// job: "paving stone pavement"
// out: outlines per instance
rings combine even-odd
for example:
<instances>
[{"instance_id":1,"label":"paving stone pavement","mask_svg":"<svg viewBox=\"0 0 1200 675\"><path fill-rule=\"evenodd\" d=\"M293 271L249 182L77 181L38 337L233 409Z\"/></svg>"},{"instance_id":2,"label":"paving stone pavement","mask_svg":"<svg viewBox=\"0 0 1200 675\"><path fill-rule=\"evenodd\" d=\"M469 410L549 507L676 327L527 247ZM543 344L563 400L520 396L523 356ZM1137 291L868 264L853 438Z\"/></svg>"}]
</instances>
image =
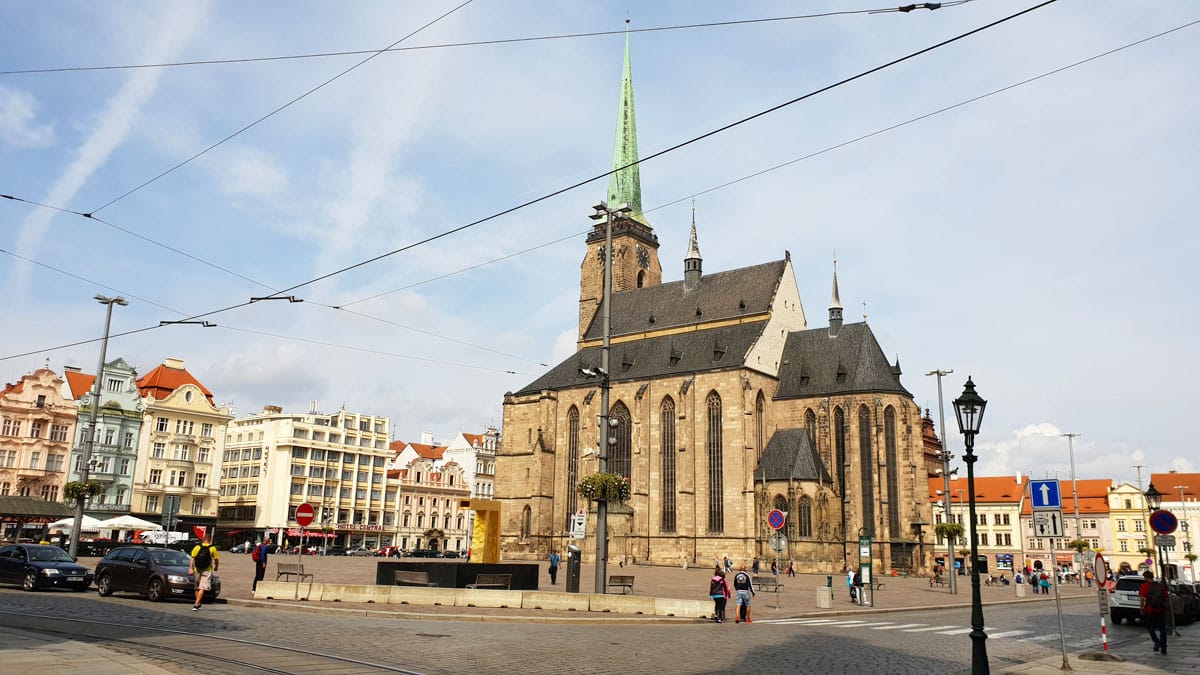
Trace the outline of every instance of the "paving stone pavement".
<instances>
[{"instance_id":1,"label":"paving stone pavement","mask_svg":"<svg viewBox=\"0 0 1200 675\"><path fill-rule=\"evenodd\" d=\"M765 630L800 625L833 625L913 633L962 635L969 627L907 621L896 611L969 606L970 599L969 579L960 578L960 594L952 595L944 588L931 588L924 578L886 577L873 608L850 604L842 575L832 575L835 602L832 609L817 609L818 589L826 586L826 575L801 575L781 578L785 590L777 597L760 594L754 602L755 624ZM262 603L250 599L253 565L248 556L222 553L223 597L233 605L223 608L232 618L242 604L309 613L315 611L428 621L453 619L511 625L531 622L567 625L583 621L618 624L659 622L657 618L615 615L583 616L576 612L473 608L465 615L460 607L406 607L399 611L391 606L301 602L277 601ZM87 662L89 672L152 673L174 672L131 655L80 642L56 642L53 650L40 649L38 635L0 625L0 656L7 667L15 655L38 654L42 672L77 672L79 662ZM1117 673L1166 672L1200 674L1200 639L1192 636L1190 627L1181 628L1182 636L1173 639L1169 657L1151 653L1147 639L1144 654L1134 648L1121 650L1129 659L1122 662L1089 661L1072 652L1069 662L1076 672ZM636 576L634 594L669 597L705 597L710 569L612 565L609 572ZM830 667L819 649L796 648L790 658L765 661L747 653L734 660L715 659L711 672L741 671L782 672ZM305 565L322 582L373 584L376 558L305 558ZM1017 598L1013 586L981 587L985 605L1053 602L1054 595ZM1061 655L996 670L1013 674L1061 672ZM527 652L525 672L562 672L551 657L555 645L549 645L544 659ZM646 655L645 669L629 666L629 659L638 656L625 651L623 672L661 672L663 652ZM1095 600L1095 589L1063 586L1064 602L1077 603ZM907 672L906 664L893 661L872 665L864 662L862 667L883 672ZM214 630L236 630L239 626L213 614ZM991 640L1030 639L1020 631L989 635ZM592 587L592 569L585 565L581 585L585 591ZM557 589L551 586L542 564L542 589L562 590L562 573ZM913 660L912 669L928 670L931 663ZM422 640L437 642L437 634L425 634ZM1097 652L1093 647L1081 648L1082 653ZM295 561L294 557L280 557L273 560ZM80 559L93 567L96 560Z\"/></svg>"}]
</instances>

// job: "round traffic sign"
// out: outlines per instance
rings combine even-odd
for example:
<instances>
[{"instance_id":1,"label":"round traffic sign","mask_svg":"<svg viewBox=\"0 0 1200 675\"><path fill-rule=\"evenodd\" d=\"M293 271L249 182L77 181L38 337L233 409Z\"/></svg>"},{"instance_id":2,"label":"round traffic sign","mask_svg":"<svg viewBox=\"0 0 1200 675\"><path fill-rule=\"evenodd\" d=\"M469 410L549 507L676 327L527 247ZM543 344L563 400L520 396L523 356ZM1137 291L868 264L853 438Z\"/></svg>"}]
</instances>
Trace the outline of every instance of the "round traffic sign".
<instances>
[{"instance_id":1,"label":"round traffic sign","mask_svg":"<svg viewBox=\"0 0 1200 675\"><path fill-rule=\"evenodd\" d=\"M770 547L777 553L784 551L787 545L787 540L782 533L777 532L770 537L769 542Z\"/></svg>"},{"instance_id":2,"label":"round traffic sign","mask_svg":"<svg viewBox=\"0 0 1200 675\"><path fill-rule=\"evenodd\" d=\"M771 528L778 530L784 527L785 521L785 517L782 511L777 509L771 511L768 515L768 523Z\"/></svg>"},{"instance_id":3,"label":"round traffic sign","mask_svg":"<svg viewBox=\"0 0 1200 675\"><path fill-rule=\"evenodd\" d=\"M1174 533L1178 526L1178 520L1174 514L1169 511L1159 509L1153 512L1150 516L1150 522L1152 530L1157 533L1165 535Z\"/></svg>"},{"instance_id":4,"label":"round traffic sign","mask_svg":"<svg viewBox=\"0 0 1200 675\"><path fill-rule=\"evenodd\" d=\"M296 508L295 519L298 525L302 527L306 527L312 523L315 517L315 509L310 503L303 503Z\"/></svg>"}]
</instances>

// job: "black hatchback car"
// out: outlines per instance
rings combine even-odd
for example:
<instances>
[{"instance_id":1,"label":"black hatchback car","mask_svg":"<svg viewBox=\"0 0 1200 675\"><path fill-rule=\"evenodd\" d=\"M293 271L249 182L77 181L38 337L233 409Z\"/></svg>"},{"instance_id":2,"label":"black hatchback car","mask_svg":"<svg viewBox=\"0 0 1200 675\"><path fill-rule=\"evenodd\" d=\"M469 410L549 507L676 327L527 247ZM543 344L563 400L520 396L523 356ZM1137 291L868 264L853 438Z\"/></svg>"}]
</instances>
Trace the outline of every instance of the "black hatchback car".
<instances>
[{"instance_id":1,"label":"black hatchback car","mask_svg":"<svg viewBox=\"0 0 1200 675\"><path fill-rule=\"evenodd\" d=\"M76 591L85 591L92 584L92 572L77 563L65 550L57 546L30 544L5 545L0 550L0 582L19 583L27 591L34 591L44 588L69 588Z\"/></svg>"},{"instance_id":2,"label":"black hatchback car","mask_svg":"<svg viewBox=\"0 0 1200 675\"><path fill-rule=\"evenodd\" d=\"M185 552L167 548L151 548L139 546L123 546L114 549L97 564L95 578L99 595L106 596L118 591L139 593L155 602L175 597L194 599L195 585L194 576L189 573L190 556ZM214 574L211 581L211 589L205 593L204 600L210 601L220 597L220 579Z\"/></svg>"}]
</instances>

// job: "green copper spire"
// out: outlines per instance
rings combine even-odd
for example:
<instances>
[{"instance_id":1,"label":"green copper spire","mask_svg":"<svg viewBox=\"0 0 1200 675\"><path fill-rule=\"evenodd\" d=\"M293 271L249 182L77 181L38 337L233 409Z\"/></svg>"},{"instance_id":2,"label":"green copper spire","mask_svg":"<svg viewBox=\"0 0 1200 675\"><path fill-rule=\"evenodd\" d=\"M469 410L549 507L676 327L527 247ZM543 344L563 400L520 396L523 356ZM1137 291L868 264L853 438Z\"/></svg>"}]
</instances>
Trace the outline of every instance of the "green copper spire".
<instances>
[{"instance_id":1,"label":"green copper spire","mask_svg":"<svg viewBox=\"0 0 1200 675\"><path fill-rule=\"evenodd\" d=\"M626 40L622 81L613 158L613 169L618 169L638 160L637 140L629 41L629 37L627 32ZM639 165L633 165L611 174L607 194L607 202L613 209L622 204L628 204L633 210L631 216L644 224L645 220L642 209Z\"/></svg>"}]
</instances>

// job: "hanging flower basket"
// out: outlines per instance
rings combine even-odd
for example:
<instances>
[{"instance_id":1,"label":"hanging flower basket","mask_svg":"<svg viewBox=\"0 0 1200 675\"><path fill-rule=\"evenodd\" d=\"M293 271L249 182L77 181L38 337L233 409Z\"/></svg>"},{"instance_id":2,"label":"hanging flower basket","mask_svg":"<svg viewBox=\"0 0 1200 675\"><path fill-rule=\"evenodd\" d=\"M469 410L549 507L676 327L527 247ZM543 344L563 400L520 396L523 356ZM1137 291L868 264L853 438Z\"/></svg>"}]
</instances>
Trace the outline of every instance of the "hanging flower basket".
<instances>
[{"instance_id":1,"label":"hanging flower basket","mask_svg":"<svg viewBox=\"0 0 1200 675\"><path fill-rule=\"evenodd\" d=\"M64 499L71 501L85 500L101 493L104 489L103 484L94 481L90 481L86 484L79 481L72 481L65 484L63 490Z\"/></svg>"},{"instance_id":2,"label":"hanging flower basket","mask_svg":"<svg viewBox=\"0 0 1200 675\"><path fill-rule=\"evenodd\" d=\"M578 487L578 493L586 499L594 501L601 501L623 503L627 502L631 496L630 482L621 475L610 473L597 473L588 476L581 480Z\"/></svg>"}]
</instances>

